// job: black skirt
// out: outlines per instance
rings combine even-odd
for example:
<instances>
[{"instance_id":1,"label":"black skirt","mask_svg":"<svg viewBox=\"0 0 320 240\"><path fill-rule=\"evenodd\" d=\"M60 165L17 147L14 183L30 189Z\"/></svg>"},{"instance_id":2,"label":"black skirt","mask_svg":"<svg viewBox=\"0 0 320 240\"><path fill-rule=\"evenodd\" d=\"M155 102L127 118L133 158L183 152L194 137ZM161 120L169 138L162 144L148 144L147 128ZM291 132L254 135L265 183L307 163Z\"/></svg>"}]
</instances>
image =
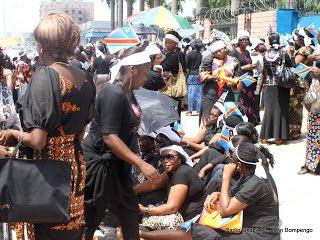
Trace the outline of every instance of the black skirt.
<instances>
[{"instance_id":1,"label":"black skirt","mask_svg":"<svg viewBox=\"0 0 320 240\"><path fill-rule=\"evenodd\" d=\"M264 93L264 100L265 108L263 120L261 129L260 138L263 139L269 139L273 138L286 140L288 137L288 117L290 94L290 89L286 88L282 88L277 86L267 86Z\"/></svg>"}]
</instances>

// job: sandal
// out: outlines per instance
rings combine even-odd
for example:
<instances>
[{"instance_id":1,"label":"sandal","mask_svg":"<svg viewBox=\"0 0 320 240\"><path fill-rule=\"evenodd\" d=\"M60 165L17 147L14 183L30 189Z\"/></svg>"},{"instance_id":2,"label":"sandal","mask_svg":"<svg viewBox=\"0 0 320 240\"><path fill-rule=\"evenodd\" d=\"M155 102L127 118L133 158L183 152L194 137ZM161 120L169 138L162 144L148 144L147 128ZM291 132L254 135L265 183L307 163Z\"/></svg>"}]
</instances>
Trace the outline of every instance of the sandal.
<instances>
[{"instance_id":1,"label":"sandal","mask_svg":"<svg viewBox=\"0 0 320 240\"><path fill-rule=\"evenodd\" d=\"M286 141L282 139L277 139L275 142L275 144L279 146L280 145L282 145L286 143Z\"/></svg>"},{"instance_id":2,"label":"sandal","mask_svg":"<svg viewBox=\"0 0 320 240\"><path fill-rule=\"evenodd\" d=\"M298 175L303 175L310 172L310 171L306 166L302 166L300 172L299 170Z\"/></svg>"},{"instance_id":3,"label":"sandal","mask_svg":"<svg viewBox=\"0 0 320 240\"><path fill-rule=\"evenodd\" d=\"M192 116L192 112L189 111L184 115L188 116Z\"/></svg>"}]
</instances>

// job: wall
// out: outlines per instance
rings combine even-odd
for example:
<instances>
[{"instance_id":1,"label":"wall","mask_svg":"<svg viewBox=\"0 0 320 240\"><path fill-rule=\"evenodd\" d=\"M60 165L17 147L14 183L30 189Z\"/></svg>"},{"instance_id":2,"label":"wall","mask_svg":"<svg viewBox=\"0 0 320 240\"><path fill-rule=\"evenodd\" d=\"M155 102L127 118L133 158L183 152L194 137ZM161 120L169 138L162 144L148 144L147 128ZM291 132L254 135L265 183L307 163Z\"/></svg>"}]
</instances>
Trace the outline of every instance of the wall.
<instances>
[{"instance_id":1,"label":"wall","mask_svg":"<svg viewBox=\"0 0 320 240\"><path fill-rule=\"evenodd\" d=\"M291 34L293 30L297 27L299 19L298 12L294 9L281 9L281 8L277 10L277 32L279 32L281 34L287 34L285 33Z\"/></svg>"},{"instance_id":2,"label":"wall","mask_svg":"<svg viewBox=\"0 0 320 240\"><path fill-rule=\"evenodd\" d=\"M275 31L277 27L276 16L276 11L264 11L266 12L262 12L252 13L251 18L251 29L245 29L250 31L252 37L257 37L266 38L267 36L269 25L271 24L273 32L274 31ZM238 32L242 30L244 30L245 23L245 15L243 14L238 16Z\"/></svg>"},{"instance_id":3,"label":"wall","mask_svg":"<svg viewBox=\"0 0 320 240\"><path fill-rule=\"evenodd\" d=\"M299 20L299 25L302 27L306 27L312 24L314 25L314 30L316 31L320 30L320 16L318 15L313 16L301 17Z\"/></svg>"}]
</instances>

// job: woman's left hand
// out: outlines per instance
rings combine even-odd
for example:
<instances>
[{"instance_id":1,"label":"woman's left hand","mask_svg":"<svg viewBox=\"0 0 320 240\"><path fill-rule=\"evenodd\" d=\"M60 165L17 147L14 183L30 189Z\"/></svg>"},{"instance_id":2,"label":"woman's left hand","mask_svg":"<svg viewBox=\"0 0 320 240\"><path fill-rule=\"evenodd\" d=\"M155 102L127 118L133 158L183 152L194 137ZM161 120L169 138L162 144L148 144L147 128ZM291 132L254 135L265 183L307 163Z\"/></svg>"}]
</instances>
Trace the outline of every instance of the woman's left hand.
<instances>
[{"instance_id":1,"label":"woman's left hand","mask_svg":"<svg viewBox=\"0 0 320 240\"><path fill-rule=\"evenodd\" d=\"M143 205L139 204L139 209L140 213L144 214L146 210L146 209Z\"/></svg>"},{"instance_id":2,"label":"woman's left hand","mask_svg":"<svg viewBox=\"0 0 320 240\"><path fill-rule=\"evenodd\" d=\"M14 135L14 130L8 129L9 130L5 130L1 131L0 136L0 144L5 146L9 146L11 147L15 146L18 142Z\"/></svg>"},{"instance_id":3,"label":"woman's left hand","mask_svg":"<svg viewBox=\"0 0 320 240\"><path fill-rule=\"evenodd\" d=\"M226 164L224 167L223 176L227 178L231 178L233 175L237 167L237 165L233 163L229 163L231 164Z\"/></svg>"}]
</instances>

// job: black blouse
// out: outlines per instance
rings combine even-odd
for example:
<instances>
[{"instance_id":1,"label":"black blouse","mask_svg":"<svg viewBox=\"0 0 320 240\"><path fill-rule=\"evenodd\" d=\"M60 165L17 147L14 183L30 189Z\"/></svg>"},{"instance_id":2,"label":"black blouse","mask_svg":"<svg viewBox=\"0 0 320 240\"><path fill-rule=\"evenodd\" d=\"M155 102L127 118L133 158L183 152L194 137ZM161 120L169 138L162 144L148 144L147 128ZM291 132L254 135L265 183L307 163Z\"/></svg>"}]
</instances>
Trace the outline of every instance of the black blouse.
<instances>
[{"instance_id":1,"label":"black blouse","mask_svg":"<svg viewBox=\"0 0 320 240\"><path fill-rule=\"evenodd\" d=\"M199 69L202 62L202 56L201 52L194 50L190 52L186 55L186 67L189 71L188 74L191 75L198 75L199 73Z\"/></svg>"},{"instance_id":2,"label":"black blouse","mask_svg":"<svg viewBox=\"0 0 320 240\"><path fill-rule=\"evenodd\" d=\"M186 65L185 56L178 48L176 51L171 53L169 52L165 54L165 58L162 62L161 64L163 68L163 71L171 72L173 75L177 75L179 71L179 61L181 64L184 72L186 72Z\"/></svg>"},{"instance_id":3,"label":"black blouse","mask_svg":"<svg viewBox=\"0 0 320 240\"><path fill-rule=\"evenodd\" d=\"M166 85L166 84L163 78L160 73L157 72L152 69L150 69L148 74L147 78L143 87L149 90L156 91L157 91L165 87Z\"/></svg>"},{"instance_id":4,"label":"black blouse","mask_svg":"<svg viewBox=\"0 0 320 240\"><path fill-rule=\"evenodd\" d=\"M19 101L18 108L23 125L25 129L30 130L34 128L40 128L45 130L49 135L53 137L58 135L57 128L61 126L65 134L73 134L82 133L85 127L90 121L93 116L95 100L95 88L92 80L85 80L81 87L79 89L75 88L68 88L68 81L60 80L59 74L52 68L47 66L44 66L37 69L33 75L25 94Z\"/></svg>"}]
</instances>

